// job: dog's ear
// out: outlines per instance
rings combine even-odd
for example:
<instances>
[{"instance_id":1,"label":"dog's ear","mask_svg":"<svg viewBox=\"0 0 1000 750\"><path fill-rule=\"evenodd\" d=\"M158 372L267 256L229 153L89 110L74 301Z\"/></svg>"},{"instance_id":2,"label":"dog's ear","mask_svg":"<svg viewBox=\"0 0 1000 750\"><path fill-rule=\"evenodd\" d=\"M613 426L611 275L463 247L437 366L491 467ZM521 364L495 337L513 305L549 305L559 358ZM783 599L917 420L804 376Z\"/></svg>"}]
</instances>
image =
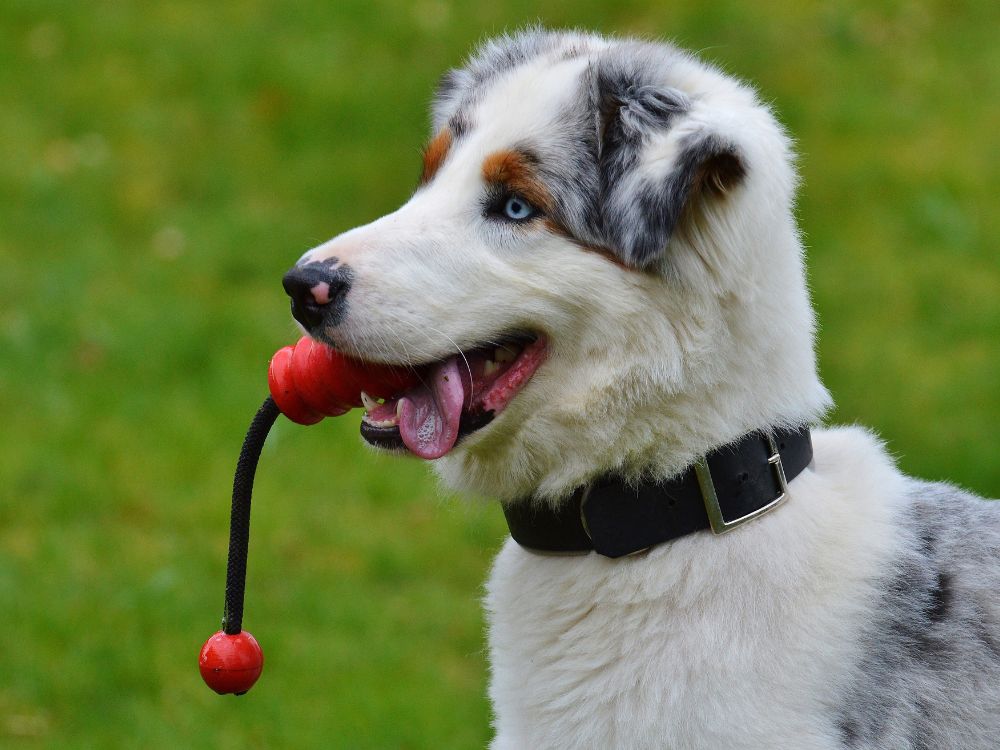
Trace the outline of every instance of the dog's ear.
<instances>
[{"instance_id":1,"label":"dog's ear","mask_svg":"<svg viewBox=\"0 0 1000 750\"><path fill-rule=\"evenodd\" d=\"M598 72L595 77L595 100L598 128L598 167L600 183L600 236L632 266L647 267L663 255L671 237L709 201L720 200L740 185L746 174L745 162L737 146L720 135L707 123L697 121L692 115L693 103L681 92L665 86L638 85L624 76Z\"/></svg>"}]
</instances>

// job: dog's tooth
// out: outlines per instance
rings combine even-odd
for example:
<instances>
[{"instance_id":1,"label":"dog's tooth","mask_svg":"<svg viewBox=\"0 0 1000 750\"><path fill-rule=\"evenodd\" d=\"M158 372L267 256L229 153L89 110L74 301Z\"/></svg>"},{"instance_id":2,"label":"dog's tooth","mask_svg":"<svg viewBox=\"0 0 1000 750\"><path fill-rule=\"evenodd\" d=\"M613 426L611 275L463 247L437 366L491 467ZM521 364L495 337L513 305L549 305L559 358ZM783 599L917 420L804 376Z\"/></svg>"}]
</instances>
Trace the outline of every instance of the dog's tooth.
<instances>
[{"instance_id":1,"label":"dog's tooth","mask_svg":"<svg viewBox=\"0 0 1000 750\"><path fill-rule=\"evenodd\" d=\"M365 411L369 412L376 408L378 404L375 400L365 392L361 390L361 398Z\"/></svg>"},{"instance_id":2,"label":"dog's tooth","mask_svg":"<svg viewBox=\"0 0 1000 750\"><path fill-rule=\"evenodd\" d=\"M402 404L402 397L397 402L396 407L395 414L397 421L401 418Z\"/></svg>"},{"instance_id":3,"label":"dog's tooth","mask_svg":"<svg viewBox=\"0 0 1000 750\"><path fill-rule=\"evenodd\" d=\"M516 354L507 348L497 348L494 353L494 360L498 363L508 363L513 362L516 358Z\"/></svg>"},{"instance_id":4,"label":"dog's tooth","mask_svg":"<svg viewBox=\"0 0 1000 750\"><path fill-rule=\"evenodd\" d=\"M499 369L499 365L495 361L491 360L486 360L484 364L484 375L487 376L491 375Z\"/></svg>"}]
</instances>

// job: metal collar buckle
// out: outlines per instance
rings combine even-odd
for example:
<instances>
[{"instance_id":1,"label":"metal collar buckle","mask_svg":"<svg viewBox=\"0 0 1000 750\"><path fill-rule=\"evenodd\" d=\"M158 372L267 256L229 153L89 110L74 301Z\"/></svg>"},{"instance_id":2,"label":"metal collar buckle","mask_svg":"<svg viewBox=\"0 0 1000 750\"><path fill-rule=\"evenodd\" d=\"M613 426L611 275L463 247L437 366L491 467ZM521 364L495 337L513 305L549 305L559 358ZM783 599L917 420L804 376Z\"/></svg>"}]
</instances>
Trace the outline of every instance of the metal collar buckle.
<instances>
[{"instance_id":1,"label":"metal collar buckle","mask_svg":"<svg viewBox=\"0 0 1000 750\"><path fill-rule=\"evenodd\" d=\"M696 462L694 467L712 531L717 535L725 533L768 512L785 500L788 494L788 486L779 450L772 436L767 434L766 438L770 453L768 460L779 488L779 493L776 498L764 506L736 519L726 521L720 505L706 457L703 457Z\"/></svg>"}]
</instances>

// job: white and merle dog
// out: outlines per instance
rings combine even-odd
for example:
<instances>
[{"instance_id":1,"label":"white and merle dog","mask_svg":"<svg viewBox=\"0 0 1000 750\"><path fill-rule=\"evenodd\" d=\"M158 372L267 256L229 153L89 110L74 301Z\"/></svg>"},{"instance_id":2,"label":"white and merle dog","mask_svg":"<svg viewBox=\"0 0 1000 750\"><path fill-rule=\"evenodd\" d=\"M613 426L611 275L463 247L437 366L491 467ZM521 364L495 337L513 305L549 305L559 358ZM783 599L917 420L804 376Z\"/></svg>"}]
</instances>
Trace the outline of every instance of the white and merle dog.
<instances>
[{"instance_id":1,"label":"white and merle dog","mask_svg":"<svg viewBox=\"0 0 1000 750\"><path fill-rule=\"evenodd\" d=\"M463 67L445 75L433 103L433 129L419 186L401 209L310 250L284 279L296 317L311 335L362 359L417 366L425 383L383 403L367 398L361 433L369 443L429 459L448 488L499 498L531 538L533 517L556 523L581 512L559 513L599 482L618 481L624 509L629 488L669 487L713 455L812 424L813 454L788 482L785 502L727 534L700 529L618 559L594 551L556 556L509 539L496 560L487 593L496 749L578 748L971 750L1000 747L1000 508L946 485L922 483L901 475L879 441L863 428L815 428L831 401L816 371L811 310L793 208L796 179L789 139L753 90L673 46L534 30L484 44ZM615 498L603 511L615 524Z\"/></svg>"}]
</instances>

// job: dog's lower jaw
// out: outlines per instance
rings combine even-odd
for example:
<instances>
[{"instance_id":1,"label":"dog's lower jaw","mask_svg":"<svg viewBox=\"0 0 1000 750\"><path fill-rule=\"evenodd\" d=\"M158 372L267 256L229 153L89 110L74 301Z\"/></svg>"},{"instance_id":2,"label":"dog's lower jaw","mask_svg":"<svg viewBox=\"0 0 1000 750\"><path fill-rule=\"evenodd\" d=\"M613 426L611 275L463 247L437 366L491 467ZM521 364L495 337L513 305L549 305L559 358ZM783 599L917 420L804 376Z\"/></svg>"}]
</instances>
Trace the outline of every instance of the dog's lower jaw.
<instances>
[{"instance_id":1,"label":"dog's lower jaw","mask_svg":"<svg viewBox=\"0 0 1000 750\"><path fill-rule=\"evenodd\" d=\"M727 306L724 300L676 288L648 295L660 305L655 314L656 325L636 326L614 335L611 321L551 333L549 360L538 371L529 385L490 426L463 441L452 453L435 462L434 469L445 486L454 491L510 501L528 497L555 503L598 475L610 471L661 479L676 475L702 455L753 430L817 423L832 402L819 378L812 346L812 327L776 321L764 330L743 301ZM774 291L773 302L790 316L811 324L812 315L802 279ZM646 336L641 347L635 344L636 336Z\"/></svg>"}]
</instances>

